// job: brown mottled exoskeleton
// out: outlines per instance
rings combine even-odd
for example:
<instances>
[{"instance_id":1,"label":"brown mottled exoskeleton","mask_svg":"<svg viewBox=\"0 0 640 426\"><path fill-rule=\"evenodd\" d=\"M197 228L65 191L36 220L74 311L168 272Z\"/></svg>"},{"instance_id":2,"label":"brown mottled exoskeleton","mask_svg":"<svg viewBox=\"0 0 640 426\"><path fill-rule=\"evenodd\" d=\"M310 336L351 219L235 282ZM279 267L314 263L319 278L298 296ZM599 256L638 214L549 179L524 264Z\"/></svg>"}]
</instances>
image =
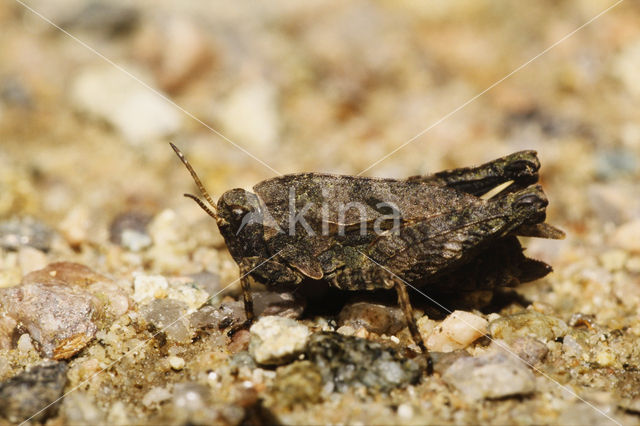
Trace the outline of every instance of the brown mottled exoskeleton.
<instances>
[{"instance_id":1,"label":"brown mottled exoskeleton","mask_svg":"<svg viewBox=\"0 0 640 426\"><path fill-rule=\"evenodd\" d=\"M191 194L184 194L196 201L216 222L231 254L240 267L241 281L247 318L253 320L253 309L248 276L267 285L295 285L307 278L324 281L341 290L367 290L395 288L413 338L426 353L416 325L407 291L407 285L440 288L464 291L514 285L540 278L552 270L546 263L524 257L517 235L559 239L565 234L544 222L547 199L537 182L540 164L534 151L517 152L477 167L448 170L428 176L417 176L404 179L387 179L314 173L291 174L266 180L254 186L254 193L241 189L226 191L215 204L182 153L172 144L173 148L189 171L208 204ZM505 187L492 196L484 195L501 185Z\"/></svg>"}]
</instances>

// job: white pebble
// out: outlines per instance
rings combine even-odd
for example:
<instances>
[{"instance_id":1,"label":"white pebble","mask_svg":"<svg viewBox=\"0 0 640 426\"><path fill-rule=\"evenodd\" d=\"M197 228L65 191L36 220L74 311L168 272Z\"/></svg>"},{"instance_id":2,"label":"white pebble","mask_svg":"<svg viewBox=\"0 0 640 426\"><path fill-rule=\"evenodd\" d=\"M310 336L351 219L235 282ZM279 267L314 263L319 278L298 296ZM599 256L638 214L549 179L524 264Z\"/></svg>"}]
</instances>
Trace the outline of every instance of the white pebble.
<instances>
[{"instance_id":1,"label":"white pebble","mask_svg":"<svg viewBox=\"0 0 640 426\"><path fill-rule=\"evenodd\" d=\"M181 370L183 369L185 365L185 361L183 358L176 356L170 356L168 360L170 365L172 369L177 370Z\"/></svg>"},{"instance_id":2,"label":"white pebble","mask_svg":"<svg viewBox=\"0 0 640 426\"><path fill-rule=\"evenodd\" d=\"M427 340L426 345L429 350L441 352L450 352L467 347L471 343L487 333L487 328L488 322L484 318L468 312L462 311L453 311L440 325L436 326Z\"/></svg>"},{"instance_id":3,"label":"white pebble","mask_svg":"<svg viewBox=\"0 0 640 426\"><path fill-rule=\"evenodd\" d=\"M400 418L409 419L413 417L414 413L413 408L408 404L402 404L398 406L397 413Z\"/></svg>"},{"instance_id":4,"label":"white pebble","mask_svg":"<svg viewBox=\"0 0 640 426\"><path fill-rule=\"evenodd\" d=\"M609 367L615 364L616 358L614 354L609 350L608 349L604 349L599 352L596 356L596 362L601 366L605 367Z\"/></svg>"},{"instance_id":5,"label":"white pebble","mask_svg":"<svg viewBox=\"0 0 640 426\"><path fill-rule=\"evenodd\" d=\"M18 260L23 276L33 271L46 267L49 262L46 254L39 250L35 248L28 246L24 246L19 248L18 255Z\"/></svg>"},{"instance_id":6,"label":"white pebble","mask_svg":"<svg viewBox=\"0 0 640 426\"><path fill-rule=\"evenodd\" d=\"M151 237L148 235L139 231L130 229L125 229L121 235L122 246L134 252L138 252L145 248L150 246L152 243Z\"/></svg>"},{"instance_id":7,"label":"white pebble","mask_svg":"<svg viewBox=\"0 0 640 426\"><path fill-rule=\"evenodd\" d=\"M158 275L136 275L134 279L134 290L133 299L138 303L165 295L168 288L168 282L165 277Z\"/></svg>"},{"instance_id":8,"label":"white pebble","mask_svg":"<svg viewBox=\"0 0 640 426\"><path fill-rule=\"evenodd\" d=\"M640 219L639 219L626 223L617 228L613 235L612 239L613 239L612 243L617 246L626 250L637 253L640 253Z\"/></svg>"},{"instance_id":9,"label":"white pebble","mask_svg":"<svg viewBox=\"0 0 640 426\"><path fill-rule=\"evenodd\" d=\"M259 319L250 329L251 339L250 337L249 351L254 360L261 364L269 364L274 365L281 364L293 358L303 351L310 334L310 330L305 326L292 319L275 316L267 316Z\"/></svg>"},{"instance_id":10,"label":"white pebble","mask_svg":"<svg viewBox=\"0 0 640 426\"><path fill-rule=\"evenodd\" d=\"M159 404L164 401L169 400L172 396L171 392L169 392L166 388L156 387L152 387L144 396L142 400L142 404L147 407L151 407L155 405Z\"/></svg>"},{"instance_id":11,"label":"white pebble","mask_svg":"<svg viewBox=\"0 0 640 426\"><path fill-rule=\"evenodd\" d=\"M22 353L27 353L32 350L34 349L29 334L25 333L26 334L22 334L18 340L17 345L17 349Z\"/></svg>"},{"instance_id":12,"label":"white pebble","mask_svg":"<svg viewBox=\"0 0 640 426\"><path fill-rule=\"evenodd\" d=\"M355 334L355 330L352 326L346 325L340 327L335 331L338 333L347 336L351 336Z\"/></svg>"}]
</instances>

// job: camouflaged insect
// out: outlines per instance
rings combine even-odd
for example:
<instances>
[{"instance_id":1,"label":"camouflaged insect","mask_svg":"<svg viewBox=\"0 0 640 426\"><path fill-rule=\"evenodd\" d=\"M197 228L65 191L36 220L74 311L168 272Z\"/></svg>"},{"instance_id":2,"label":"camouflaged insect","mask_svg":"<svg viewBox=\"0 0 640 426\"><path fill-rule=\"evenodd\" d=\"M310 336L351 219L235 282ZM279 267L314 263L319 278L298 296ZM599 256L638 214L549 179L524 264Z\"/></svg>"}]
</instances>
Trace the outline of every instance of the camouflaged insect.
<instances>
[{"instance_id":1,"label":"camouflaged insect","mask_svg":"<svg viewBox=\"0 0 640 426\"><path fill-rule=\"evenodd\" d=\"M563 232L545 223L547 199L537 182L540 164L535 151L520 151L477 167L453 169L426 176L416 176L405 179L387 179L315 173L299 173L272 178L254 185L254 193L241 189L233 189L224 193L215 205L182 153L171 145L191 174L209 206L195 196L186 193L215 219L231 254L239 266L246 313L250 322L254 318L249 277L267 285L295 285L307 279L322 280L341 290L396 289L413 338L426 353L416 325L406 287L410 285L427 290L469 291L516 285L543 277L552 270L546 263L525 257L517 236L563 238ZM502 184L506 187L490 197L485 194Z\"/></svg>"}]
</instances>

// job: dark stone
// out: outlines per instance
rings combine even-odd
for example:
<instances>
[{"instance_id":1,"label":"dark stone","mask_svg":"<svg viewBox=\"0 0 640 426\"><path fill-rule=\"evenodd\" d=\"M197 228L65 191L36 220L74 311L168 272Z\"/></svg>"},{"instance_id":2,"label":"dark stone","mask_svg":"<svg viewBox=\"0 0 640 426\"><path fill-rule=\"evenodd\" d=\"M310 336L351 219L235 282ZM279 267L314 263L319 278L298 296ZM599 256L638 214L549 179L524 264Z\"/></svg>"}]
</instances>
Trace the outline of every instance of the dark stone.
<instances>
[{"instance_id":1,"label":"dark stone","mask_svg":"<svg viewBox=\"0 0 640 426\"><path fill-rule=\"evenodd\" d=\"M246 319L243 302L237 302L223 303L218 306L205 305L189 316L189 321L192 328L196 330L201 329L224 329L236 325L244 323Z\"/></svg>"},{"instance_id":2,"label":"dark stone","mask_svg":"<svg viewBox=\"0 0 640 426\"><path fill-rule=\"evenodd\" d=\"M307 358L317 366L325 383L332 382L335 390L342 392L351 386L361 386L371 390L388 391L397 387L416 382L421 375L422 367L416 360L403 358L396 349L364 339L330 332L321 332L311 336L306 349Z\"/></svg>"},{"instance_id":3,"label":"dark stone","mask_svg":"<svg viewBox=\"0 0 640 426\"><path fill-rule=\"evenodd\" d=\"M406 322L403 314L400 308L380 304L361 301L345 305L338 317L338 321L340 326L348 325L356 329L363 327L369 331L380 335L385 334L392 335L406 327Z\"/></svg>"},{"instance_id":4,"label":"dark stone","mask_svg":"<svg viewBox=\"0 0 640 426\"><path fill-rule=\"evenodd\" d=\"M23 217L0 222L0 247L11 250L16 250L23 246L29 246L45 252L50 249L51 240L53 236L53 231L46 225L30 217Z\"/></svg>"},{"instance_id":5,"label":"dark stone","mask_svg":"<svg viewBox=\"0 0 640 426\"><path fill-rule=\"evenodd\" d=\"M293 319L299 319L305 308L305 301L302 297L298 297L295 292L285 292L261 291L253 293L254 312L257 317L262 316L272 316L272 315L285 317Z\"/></svg>"},{"instance_id":6,"label":"dark stone","mask_svg":"<svg viewBox=\"0 0 640 426\"><path fill-rule=\"evenodd\" d=\"M143 235L147 235L147 227L153 216L142 212L134 211L127 211L116 216L111 223L109 230L109 237L110 241L121 246L123 244L122 239L122 235L124 231L129 230Z\"/></svg>"},{"instance_id":7,"label":"dark stone","mask_svg":"<svg viewBox=\"0 0 640 426\"><path fill-rule=\"evenodd\" d=\"M9 421L17 423L28 420L41 421L56 415L58 408L58 403L57 399L61 397L64 388L67 382L67 365L61 362L38 365L11 378L0 384L0 415Z\"/></svg>"}]
</instances>

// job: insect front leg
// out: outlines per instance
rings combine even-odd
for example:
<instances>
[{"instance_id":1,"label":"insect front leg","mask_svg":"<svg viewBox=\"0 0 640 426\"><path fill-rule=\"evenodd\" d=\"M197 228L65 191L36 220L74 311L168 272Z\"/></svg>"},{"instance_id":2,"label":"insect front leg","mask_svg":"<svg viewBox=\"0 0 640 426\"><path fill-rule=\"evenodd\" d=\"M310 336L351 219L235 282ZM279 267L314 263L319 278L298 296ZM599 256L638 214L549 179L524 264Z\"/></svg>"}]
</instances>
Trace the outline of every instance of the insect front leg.
<instances>
[{"instance_id":1,"label":"insect front leg","mask_svg":"<svg viewBox=\"0 0 640 426\"><path fill-rule=\"evenodd\" d=\"M251 270L248 262L242 261L239 266L240 270L240 280L243 296L244 305L246 318L247 318L247 323L250 324L254 321L255 318L253 306L253 300L250 286L249 275Z\"/></svg>"},{"instance_id":2,"label":"insect front leg","mask_svg":"<svg viewBox=\"0 0 640 426\"><path fill-rule=\"evenodd\" d=\"M253 277L266 284L279 285L293 285L298 283L303 279L300 275L284 264L272 259L267 259L257 256L242 258L238 263L240 271L240 281L242 290L245 313L247 320L242 324L232 330L231 333L234 333L240 329L250 326L254 321L256 316L254 310L250 279Z\"/></svg>"},{"instance_id":3,"label":"insect front leg","mask_svg":"<svg viewBox=\"0 0 640 426\"><path fill-rule=\"evenodd\" d=\"M413 340L420 348L427 361L427 373L432 375L433 369L433 362L429 353L419 332L408 293L406 283L402 280L396 277L391 278L393 286L396 290L398 297L398 302L405 316L406 321Z\"/></svg>"}]
</instances>

